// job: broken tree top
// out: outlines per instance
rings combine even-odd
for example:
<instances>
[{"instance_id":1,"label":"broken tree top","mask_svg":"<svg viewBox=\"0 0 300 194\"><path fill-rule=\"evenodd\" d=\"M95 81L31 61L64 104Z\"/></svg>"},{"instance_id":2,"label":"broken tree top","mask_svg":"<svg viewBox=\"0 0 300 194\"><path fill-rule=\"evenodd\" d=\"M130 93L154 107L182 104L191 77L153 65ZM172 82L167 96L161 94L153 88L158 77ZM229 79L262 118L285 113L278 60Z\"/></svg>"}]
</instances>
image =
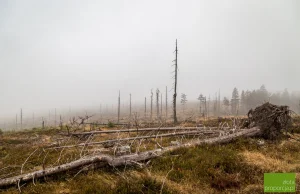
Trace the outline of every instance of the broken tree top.
<instances>
[{"instance_id":1,"label":"broken tree top","mask_svg":"<svg viewBox=\"0 0 300 194\"><path fill-rule=\"evenodd\" d=\"M261 130L262 136L268 139L274 139L280 135L281 134L281 130L283 129L287 130L288 126L291 122L291 115L292 111L291 110L290 111L288 106L278 106L267 102L262 105L257 107L253 110L254 109L250 109L248 113L248 120L250 124L250 127L258 126Z\"/></svg>"}]
</instances>

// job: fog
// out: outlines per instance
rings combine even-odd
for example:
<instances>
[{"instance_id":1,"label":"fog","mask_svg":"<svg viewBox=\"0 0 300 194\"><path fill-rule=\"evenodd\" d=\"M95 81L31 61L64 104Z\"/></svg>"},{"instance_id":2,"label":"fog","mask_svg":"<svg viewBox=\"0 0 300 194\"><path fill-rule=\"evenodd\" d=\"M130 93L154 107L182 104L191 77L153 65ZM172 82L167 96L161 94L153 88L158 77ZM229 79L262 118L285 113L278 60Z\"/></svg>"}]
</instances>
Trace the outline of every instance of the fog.
<instances>
[{"instance_id":1,"label":"fog","mask_svg":"<svg viewBox=\"0 0 300 194\"><path fill-rule=\"evenodd\" d=\"M25 114L53 112L55 107L59 110L84 109L108 105L117 104L119 89L121 93L121 104L128 104L130 92L134 103L142 103L145 97L149 98L151 89L164 91L167 85L171 97L173 63L176 38L178 41L178 94L185 93L190 101L196 100L200 93L213 96L220 90L222 95L230 97L233 88L254 90L264 84L269 92L283 91L286 87L289 92L299 91L300 75L300 0L255 0L169 1L131 1L53 0L49 1L43 0L0 0L0 112L1 122L7 118L13 120L22 107Z\"/></svg>"}]
</instances>

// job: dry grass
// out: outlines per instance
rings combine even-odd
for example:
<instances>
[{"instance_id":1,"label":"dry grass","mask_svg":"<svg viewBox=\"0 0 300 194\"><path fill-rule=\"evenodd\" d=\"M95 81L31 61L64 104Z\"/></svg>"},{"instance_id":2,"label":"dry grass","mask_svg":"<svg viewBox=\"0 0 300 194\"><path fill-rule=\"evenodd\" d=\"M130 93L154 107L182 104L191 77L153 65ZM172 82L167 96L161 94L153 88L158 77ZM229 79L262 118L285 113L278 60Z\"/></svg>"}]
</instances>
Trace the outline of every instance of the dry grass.
<instances>
[{"instance_id":1,"label":"dry grass","mask_svg":"<svg viewBox=\"0 0 300 194\"><path fill-rule=\"evenodd\" d=\"M163 183L165 180L163 193L236 193L262 193L263 189L263 172L293 172L297 173L297 183L299 186L300 168L300 141L294 139L300 139L300 134L294 134L292 139L286 140L279 142L267 142L262 146L257 145L257 139L241 139L226 145L206 145L176 150L161 157L152 160L149 166L143 169L139 169L134 167L121 167L116 169L106 168L100 169L88 172L82 172L74 176L79 171L68 172L43 179L38 181L34 184L30 182L21 188L24 193L142 193L159 193ZM0 169L9 165L18 166L10 171L20 173L20 166L30 154L34 150L38 147L48 145L52 143L58 138L57 131L53 129L41 130L36 129L22 132L6 133L1 137L0 148ZM42 152L38 158L38 152L29 159L24 168L25 172L31 171L34 169L41 169L41 161L46 154ZM78 158L81 151L81 149L74 148L63 150L60 164ZM50 166L56 162L61 152L54 150L47 155L46 165ZM0 191L1 193L18 193L17 186ZM212 126L216 126L217 118L209 121L201 121L207 125ZM94 137L94 141L101 140L113 137L112 135L102 135L104 136ZM147 144L147 149L153 148L154 144L149 141ZM169 141L163 138L162 145L168 145ZM186 123L187 126L195 126L195 123ZM174 169L165 177L172 167L174 163ZM68 143L74 143L78 140L75 139ZM168 140L177 140L175 137Z\"/></svg>"},{"instance_id":2,"label":"dry grass","mask_svg":"<svg viewBox=\"0 0 300 194\"><path fill-rule=\"evenodd\" d=\"M289 172L293 171L298 168L300 168L300 163L289 163L286 158L286 160L282 160L274 158L272 158L263 154L264 153L257 152L245 151L241 153L247 163L258 167L267 172Z\"/></svg>"}]
</instances>

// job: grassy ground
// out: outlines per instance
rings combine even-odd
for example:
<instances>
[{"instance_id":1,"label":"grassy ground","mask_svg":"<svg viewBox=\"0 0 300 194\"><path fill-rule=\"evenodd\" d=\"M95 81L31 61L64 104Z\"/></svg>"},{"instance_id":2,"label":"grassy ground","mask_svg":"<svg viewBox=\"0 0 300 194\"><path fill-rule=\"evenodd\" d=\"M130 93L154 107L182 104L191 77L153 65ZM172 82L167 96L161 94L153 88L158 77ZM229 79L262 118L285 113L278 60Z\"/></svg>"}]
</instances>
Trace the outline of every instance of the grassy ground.
<instances>
[{"instance_id":1,"label":"grassy ground","mask_svg":"<svg viewBox=\"0 0 300 194\"><path fill-rule=\"evenodd\" d=\"M184 148L168 153L161 157L153 159L145 168L131 167L122 167L114 169L107 167L87 172L82 172L74 171L61 174L27 183L21 187L22 193L161 193L263 193L263 173L268 172L293 172L297 173L297 185L300 186L300 134L297 133L300 125L300 118L292 127L294 134L290 134L292 138L286 139L276 142L264 141L263 145L258 145L258 139L251 138L239 139L231 143L222 145L204 145L191 148ZM52 142L59 138L56 130L51 129L43 130L36 129L21 132L7 133L3 134L0 141L0 178L20 174L21 166L29 155L34 152L36 148ZM76 148L62 152L54 150L50 152L39 150L35 152L34 157L30 157L23 169L24 172L40 169L42 169L44 165L48 167L57 164L61 164L78 158L82 150ZM12 187L0 190L1 193L18 193L18 186L12 186ZM60 155L64 156L57 162ZM44 161L43 166L39 161Z\"/></svg>"}]
</instances>

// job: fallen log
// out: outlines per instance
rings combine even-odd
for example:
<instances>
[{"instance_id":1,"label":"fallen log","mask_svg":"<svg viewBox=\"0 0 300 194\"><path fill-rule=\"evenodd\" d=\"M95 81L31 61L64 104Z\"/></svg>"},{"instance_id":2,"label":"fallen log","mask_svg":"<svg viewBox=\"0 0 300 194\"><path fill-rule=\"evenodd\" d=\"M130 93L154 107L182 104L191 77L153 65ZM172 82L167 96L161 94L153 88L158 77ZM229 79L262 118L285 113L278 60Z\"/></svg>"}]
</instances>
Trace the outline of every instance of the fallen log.
<instances>
[{"instance_id":1,"label":"fallen log","mask_svg":"<svg viewBox=\"0 0 300 194\"><path fill-rule=\"evenodd\" d=\"M183 147L189 147L203 144L226 143L231 141L239 137L245 137L245 136L249 137L254 136L260 133L260 129L256 128L252 128L250 129L245 129L239 132L224 136L206 139L204 140L194 140L188 143L180 145L166 147L162 149L157 149L143 152L135 154L126 155L117 157L115 157L108 155L101 154L94 156L85 157L66 164L65 164L50 168L45 168L44 170L40 170L33 172L12 177L3 179L0 180L0 188L3 187L15 184L20 184L20 182L24 182L63 172L76 169L85 167L88 165L94 164L100 166L97 164L103 163L108 165L114 167L125 165L134 165L138 162L148 160L154 158L163 154L170 151Z\"/></svg>"},{"instance_id":2,"label":"fallen log","mask_svg":"<svg viewBox=\"0 0 300 194\"><path fill-rule=\"evenodd\" d=\"M214 130L210 131L211 130L207 130L203 131L193 131L181 132L177 132L162 134L157 134L145 136L140 136L124 138L117 139L113 139L95 142L85 143L80 143L80 144L64 146L54 147L46 148L49 149L55 149L68 148L86 146L97 145L104 144L108 144L117 142L134 140L145 139L151 139L161 137L168 137L186 135L197 135L212 134L217 133L222 131L218 130Z\"/></svg>"},{"instance_id":3,"label":"fallen log","mask_svg":"<svg viewBox=\"0 0 300 194\"><path fill-rule=\"evenodd\" d=\"M155 131L163 131L182 130L202 130L211 129L215 130L220 128L216 127L167 127L165 128L150 128L132 129L128 129L114 130L110 130L96 131L82 132L66 133L60 133L60 135L69 136L83 136L99 134L118 133L123 133L136 132ZM229 127L225 127L221 129L229 129Z\"/></svg>"}]
</instances>

